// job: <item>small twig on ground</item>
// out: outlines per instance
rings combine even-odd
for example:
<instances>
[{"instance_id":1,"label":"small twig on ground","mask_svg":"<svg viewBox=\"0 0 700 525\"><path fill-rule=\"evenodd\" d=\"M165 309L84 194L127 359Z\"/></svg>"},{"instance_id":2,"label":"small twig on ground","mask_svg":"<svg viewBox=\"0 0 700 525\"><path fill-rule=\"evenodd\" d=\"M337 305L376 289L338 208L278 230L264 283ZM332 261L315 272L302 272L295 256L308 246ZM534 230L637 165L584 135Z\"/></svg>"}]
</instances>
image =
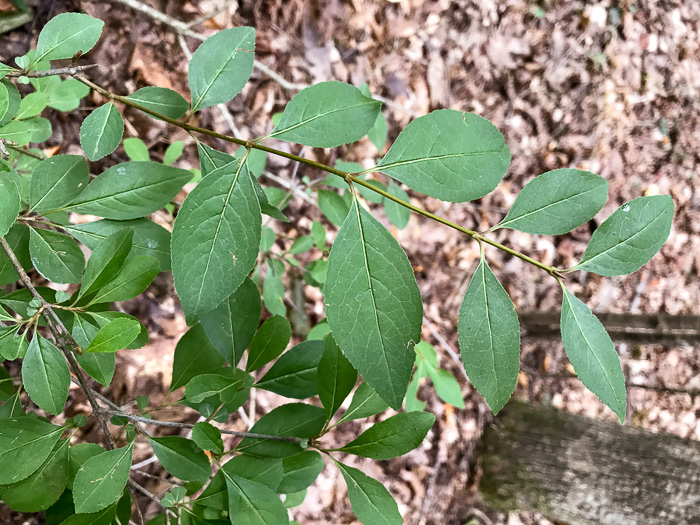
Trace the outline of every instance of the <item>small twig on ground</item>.
<instances>
[{"instance_id":1,"label":"small twig on ground","mask_svg":"<svg viewBox=\"0 0 700 525\"><path fill-rule=\"evenodd\" d=\"M445 351L452 359L458 366L464 377L468 379L466 372L459 356L451 346L439 333L436 328L426 316L423 316L423 323L427 326L431 333L431 334Z\"/></svg>"}]
</instances>

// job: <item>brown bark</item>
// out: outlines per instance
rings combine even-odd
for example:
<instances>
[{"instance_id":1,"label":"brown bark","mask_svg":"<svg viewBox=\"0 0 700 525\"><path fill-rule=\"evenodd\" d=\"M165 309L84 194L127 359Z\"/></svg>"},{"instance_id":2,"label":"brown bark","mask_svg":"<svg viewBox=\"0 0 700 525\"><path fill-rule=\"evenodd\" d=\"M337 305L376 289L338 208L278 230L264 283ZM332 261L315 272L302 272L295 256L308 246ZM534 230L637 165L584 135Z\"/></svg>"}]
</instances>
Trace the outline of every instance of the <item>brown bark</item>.
<instances>
[{"instance_id":1,"label":"brown bark","mask_svg":"<svg viewBox=\"0 0 700 525\"><path fill-rule=\"evenodd\" d=\"M654 434L640 429L612 424L511 401L481 439L481 453L483 474L479 489L488 503L500 511L523 509L538 511L549 519L577 525L603 524L608 525L700 525L700 443L667 435Z\"/></svg>"}]
</instances>

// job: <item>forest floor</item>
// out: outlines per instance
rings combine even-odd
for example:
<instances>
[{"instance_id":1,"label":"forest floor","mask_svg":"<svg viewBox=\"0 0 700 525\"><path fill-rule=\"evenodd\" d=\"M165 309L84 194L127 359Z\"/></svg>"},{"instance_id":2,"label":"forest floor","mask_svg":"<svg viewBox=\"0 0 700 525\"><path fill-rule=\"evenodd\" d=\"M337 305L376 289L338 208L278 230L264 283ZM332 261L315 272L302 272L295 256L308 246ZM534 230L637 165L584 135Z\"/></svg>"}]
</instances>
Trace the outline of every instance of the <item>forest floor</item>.
<instances>
[{"instance_id":1,"label":"forest floor","mask_svg":"<svg viewBox=\"0 0 700 525\"><path fill-rule=\"evenodd\" d=\"M566 284L596 312L700 314L700 3L695 0L604 0L596 3L579 0L455 0L302 0L182 1L150 0L145 3L173 18L189 22L209 13L219 13L192 28L207 36L222 28L244 25L256 28L256 58L289 82L307 84L336 79L358 85L367 82L372 92L393 103L382 109L390 125L387 147L413 118L444 107L477 113L491 120L504 135L514 159L506 176L493 194L466 204L446 204L410 191L412 201L467 228L481 231L498 222L527 180L548 170L571 167L597 172L610 183L609 200L594 221L556 239L500 229L493 238L561 269L573 265L583 253L592 229L626 201L644 195L671 194L675 205L673 229L662 251L636 274L609 279L582 272L571 274ZM454 373L462 386L466 407L462 411L441 402L428 383L419 392L439 421L423 445L403 458L384 462L356 461L356 465L378 479L394 494L406 524L463 524L468 522L516 525L549 522L532 513L499 514L481 502L475 487L479 472L475 446L491 412L445 349L458 352L456 325L459 305L479 256L478 244L448 228L414 216L405 230L392 229L415 268L427 319L422 337L436 346L442 366ZM89 76L116 93L126 94L148 85L168 87L187 95L187 53L192 53L200 42L115 0L41 0L33 23L0 37L0 60L25 53L48 18L63 11L80 9L106 22L102 40L88 58L101 66ZM700 395L664 391L668 389L700 390L700 356L695 346L616 344L628 382L654 388L629 388L628 424L700 441ZM162 274L144 296L121 306L149 325L152 341L142 350L119 353L117 376L106 394L118 403L144 394L161 400L169 386L174 346L186 327L169 275ZM525 338L516 398L614 422L615 416L576 380L561 377L570 370L561 343ZM562 294L556 282L538 269L492 248L486 256L520 312L558 310ZM270 115L280 111L296 92L257 70L242 93L226 106L242 138L260 137L270 130ZM328 465L293 516L303 525L355 523L339 473ZM127 135L142 137L157 157L171 141L184 140L187 147L177 166L198 168L194 139L181 131L126 109ZM305 156L331 164L338 158L372 167L381 152L367 140L334 151L305 149ZM55 129L50 145L60 146L60 153L80 154L78 135L84 112L50 115ZM307 232L312 219L323 220L319 209L303 200L294 198L288 212L293 222L273 226L292 237ZM267 170L281 179L319 177L312 169L269 158ZM226 114L212 107L200 115L196 124L225 133L233 132ZM305 308L313 323L324 318L320 293L305 289ZM258 416L281 402L278 396L258 394L256 402ZM127 159L122 148L92 168L99 170ZM83 101L88 109L103 103L96 94ZM160 495L169 487L152 484L149 489ZM231 151L227 144L212 141L211 146Z\"/></svg>"}]
</instances>

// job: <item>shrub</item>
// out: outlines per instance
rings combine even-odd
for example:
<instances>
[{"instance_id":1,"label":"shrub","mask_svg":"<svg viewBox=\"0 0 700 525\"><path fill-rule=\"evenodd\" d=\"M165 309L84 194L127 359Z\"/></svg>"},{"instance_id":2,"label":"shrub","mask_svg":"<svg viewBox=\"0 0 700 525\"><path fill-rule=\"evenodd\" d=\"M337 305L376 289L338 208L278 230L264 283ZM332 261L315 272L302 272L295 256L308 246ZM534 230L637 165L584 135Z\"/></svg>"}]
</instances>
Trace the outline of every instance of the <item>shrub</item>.
<instances>
[{"instance_id":1,"label":"shrub","mask_svg":"<svg viewBox=\"0 0 700 525\"><path fill-rule=\"evenodd\" d=\"M591 220L606 202L608 183L595 173L561 168L535 177L521 191L504 219L484 233L469 230L411 204L402 186L451 203L478 199L493 191L508 169L510 154L500 131L484 117L443 109L413 120L371 170L349 163L328 166L267 146L271 139L328 149L369 137L383 150L387 127L378 103L367 89L328 81L306 88L292 98L268 135L248 142L188 124L193 113L230 100L241 91L253 69L255 30L245 27L222 30L199 46L188 68L192 104L172 90L149 86L127 96L113 94L82 76L77 60L99 40L103 23L84 14L66 13L53 18L41 31L36 48L15 60L18 67L0 66L0 134L6 159L0 162L0 284L21 283L16 291L0 296L0 356L5 360L22 359L20 379L0 368L0 498L18 512L45 511L52 523L126 523L131 515L131 489L142 490L129 477L135 438L146 440L165 470L180 481L160 500L165 512L154 524L176 515L184 523L213 523L288 524L287 507L297 505L329 457L345 478L353 511L364 524L402 523L397 505L382 484L338 460L339 452L380 460L401 456L421 444L435 419L415 397L419 377L430 377L442 399L460 407L463 398L453 377L438 367L434 348L420 341L423 309L412 267L399 244L365 204L383 205L388 219L399 228L405 227L411 211L461 232L479 243L482 255L459 312L459 341L466 374L496 414L514 391L519 369L519 323L513 304L484 257L489 245L540 268L562 286L561 332L565 350L581 381L623 420L626 408L625 380L613 344L596 316L564 286L564 274L580 269L608 277L635 272L659 250L670 232L674 205L669 196L640 197L621 206L594 232L582 259L571 269L555 269L493 240L488 234L503 227L538 235L562 235ZM149 337L141 321L109 306L141 295L159 272L171 270L189 329L176 346L169 397L203 417L194 425L157 421L147 398L138 397L136 410L127 413L89 386L87 376L108 387L115 370L115 352L142 347ZM270 249L279 240L262 215L284 222L287 194L258 182L267 154L282 156L334 175L318 193L319 208L339 230L330 249L324 225L319 221L280 252ZM198 142L199 172L172 167L184 145L171 144L162 163L151 160L147 146L136 137L123 141L130 162L114 165L91 180L89 163L110 155L122 142L124 126L117 102L200 136L216 137L240 146L232 156ZM317 257L302 269L305 282L323 291L327 321L312 328L306 340L286 350L292 336L282 277L289 267L302 267L296 255L309 252ZM46 107L72 112L92 88L107 100L84 119L79 138L85 155L45 155L28 145L51 137L51 123L40 115ZM319 402L291 402L266 413L245 433L219 427L243 406L254 387L294 400L317 398ZM327 449L322 438L339 425L402 407L405 398L407 410L378 422L340 448ZM50 418L63 413L72 377L85 392L94 411L53 424ZM107 446L69 441L90 416L97 418L105 434ZM73 285L74 294L34 285L27 274L33 269L48 282ZM153 435L157 426L191 427L191 437ZM175 216L171 232L147 218L162 209ZM179 208L171 203L184 184L198 181ZM99 220L73 225L68 213L98 216ZM371 171L385 174L388 185L365 178ZM51 69L51 60L73 59L67 68ZM10 78L35 89L23 97ZM127 431L113 438L106 418ZM353 391L352 401L339 418L336 414ZM41 412L22 402L22 389ZM241 438L227 448L222 434ZM263 302L271 315L260 325ZM92 251L87 263L78 242Z\"/></svg>"}]
</instances>

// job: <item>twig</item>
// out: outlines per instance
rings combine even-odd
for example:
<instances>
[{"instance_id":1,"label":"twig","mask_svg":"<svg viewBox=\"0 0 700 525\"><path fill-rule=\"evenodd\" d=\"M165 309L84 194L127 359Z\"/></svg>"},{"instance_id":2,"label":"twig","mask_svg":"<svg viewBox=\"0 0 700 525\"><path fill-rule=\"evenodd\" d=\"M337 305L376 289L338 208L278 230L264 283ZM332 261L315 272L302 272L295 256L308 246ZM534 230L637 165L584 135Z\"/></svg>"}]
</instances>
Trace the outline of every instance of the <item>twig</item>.
<instances>
[{"instance_id":1,"label":"twig","mask_svg":"<svg viewBox=\"0 0 700 525\"><path fill-rule=\"evenodd\" d=\"M50 76L67 75L73 76L81 72L97 67L99 64L88 64L86 65L78 65L60 68L56 68L45 70L34 70L30 71L18 70L13 70L7 73L6 77L18 77L41 78Z\"/></svg>"},{"instance_id":2,"label":"twig","mask_svg":"<svg viewBox=\"0 0 700 525\"><path fill-rule=\"evenodd\" d=\"M163 506L160 500L153 495L153 494L136 482L130 479L128 482L130 487L138 491L142 494L155 503L161 508L168 514L173 517L177 517L175 513L169 509Z\"/></svg>"},{"instance_id":3,"label":"twig","mask_svg":"<svg viewBox=\"0 0 700 525\"><path fill-rule=\"evenodd\" d=\"M464 377L468 379L468 377L459 356L449 344L439 333L434 325L430 321L426 316L423 316L423 322L429 329L434 338L437 340L440 345L448 354L457 365L461 372L463 373Z\"/></svg>"},{"instance_id":4,"label":"twig","mask_svg":"<svg viewBox=\"0 0 700 525\"><path fill-rule=\"evenodd\" d=\"M169 26L182 35L191 37L202 41L206 40L207 36L192 30L189 24L182 22L136 0L110 0L130 7L135 10L139 11L164 24ZM299 84L290 82L256 59L254 61L254 67L274 80L285 89L292 90L300 90L309 86L305 84Z\"/></svg>"},{"instance_id":5,"label":"twig","mask_svg":"<svg viewBox=\"0 0 700 525\"><path fill-rule=\"evenodd\" d=\"M109 450L116 448L116 444L103 415L102 410L92 392L69 345L79 349L80 347L57 316L53 309L36 290L31 281L12 249L4 238L0 238L0 244L20 277L20 280L33 297L40 300L43 308L42 314L59 348L65 356L74 375L85 393L92 408L108 441L107 446Z\"/></svg>"},{"instance_id":6,"label":"twig","mask_svg":"<svg viewBox=\"0 0 700 525\"><path fill-rule=\"evenodd\" d=\"M113 415L123 417L135 422L140 422L160 426L180 428L193 428L195 424L155 420L115 410L108 410ZM219 429L221 433L246 438L263 439L295 443L299 443L303 440L299 437L287 436L279 436L255 433L233 431L231 430Z\"/></svg>"},{"instance_id":7,"label":"twig","mask_svg":"<svg viewBox=\"0 0 700 525\"><path fill-rule=\"evenodd\" d=\"M563 277L561 270L543 263L485 236L482 234L459 225L451 221L396 197L390 193L358 177L366 173L376 171L377 166L355 173L346 172L306 158L281 150L260 144L260 140L246 141L234 137L196 126L169 117L133 101L126 97L114 94L108 90L81 76L74 77L111 101L116 101L160 119L189 132L194 132L244 146L247 150L256 149L292 160L338 176L345 180L348 184L353 183L366 188L412 211L458 231L479 242L491 245L541 269L560 282Z\"/></svg>"},{"instance_id":8,"label":"twig","mask_svg":"<svg viewBox=\"0 0 700 525\"><path fill-rule=\"evenodd\" d=\"M636 383L627 383L627 388L634 388L652 391L674 395L688 395L692 397L700 396L700 389L688 389L668 387L657 385L651 385ZM567 373L557 373L559 374L545 372L538 370L527 368L521 366L522 372L534 376L546 379L565 380L577 379L578 376Z\"/></svg>"}]
</instances>

